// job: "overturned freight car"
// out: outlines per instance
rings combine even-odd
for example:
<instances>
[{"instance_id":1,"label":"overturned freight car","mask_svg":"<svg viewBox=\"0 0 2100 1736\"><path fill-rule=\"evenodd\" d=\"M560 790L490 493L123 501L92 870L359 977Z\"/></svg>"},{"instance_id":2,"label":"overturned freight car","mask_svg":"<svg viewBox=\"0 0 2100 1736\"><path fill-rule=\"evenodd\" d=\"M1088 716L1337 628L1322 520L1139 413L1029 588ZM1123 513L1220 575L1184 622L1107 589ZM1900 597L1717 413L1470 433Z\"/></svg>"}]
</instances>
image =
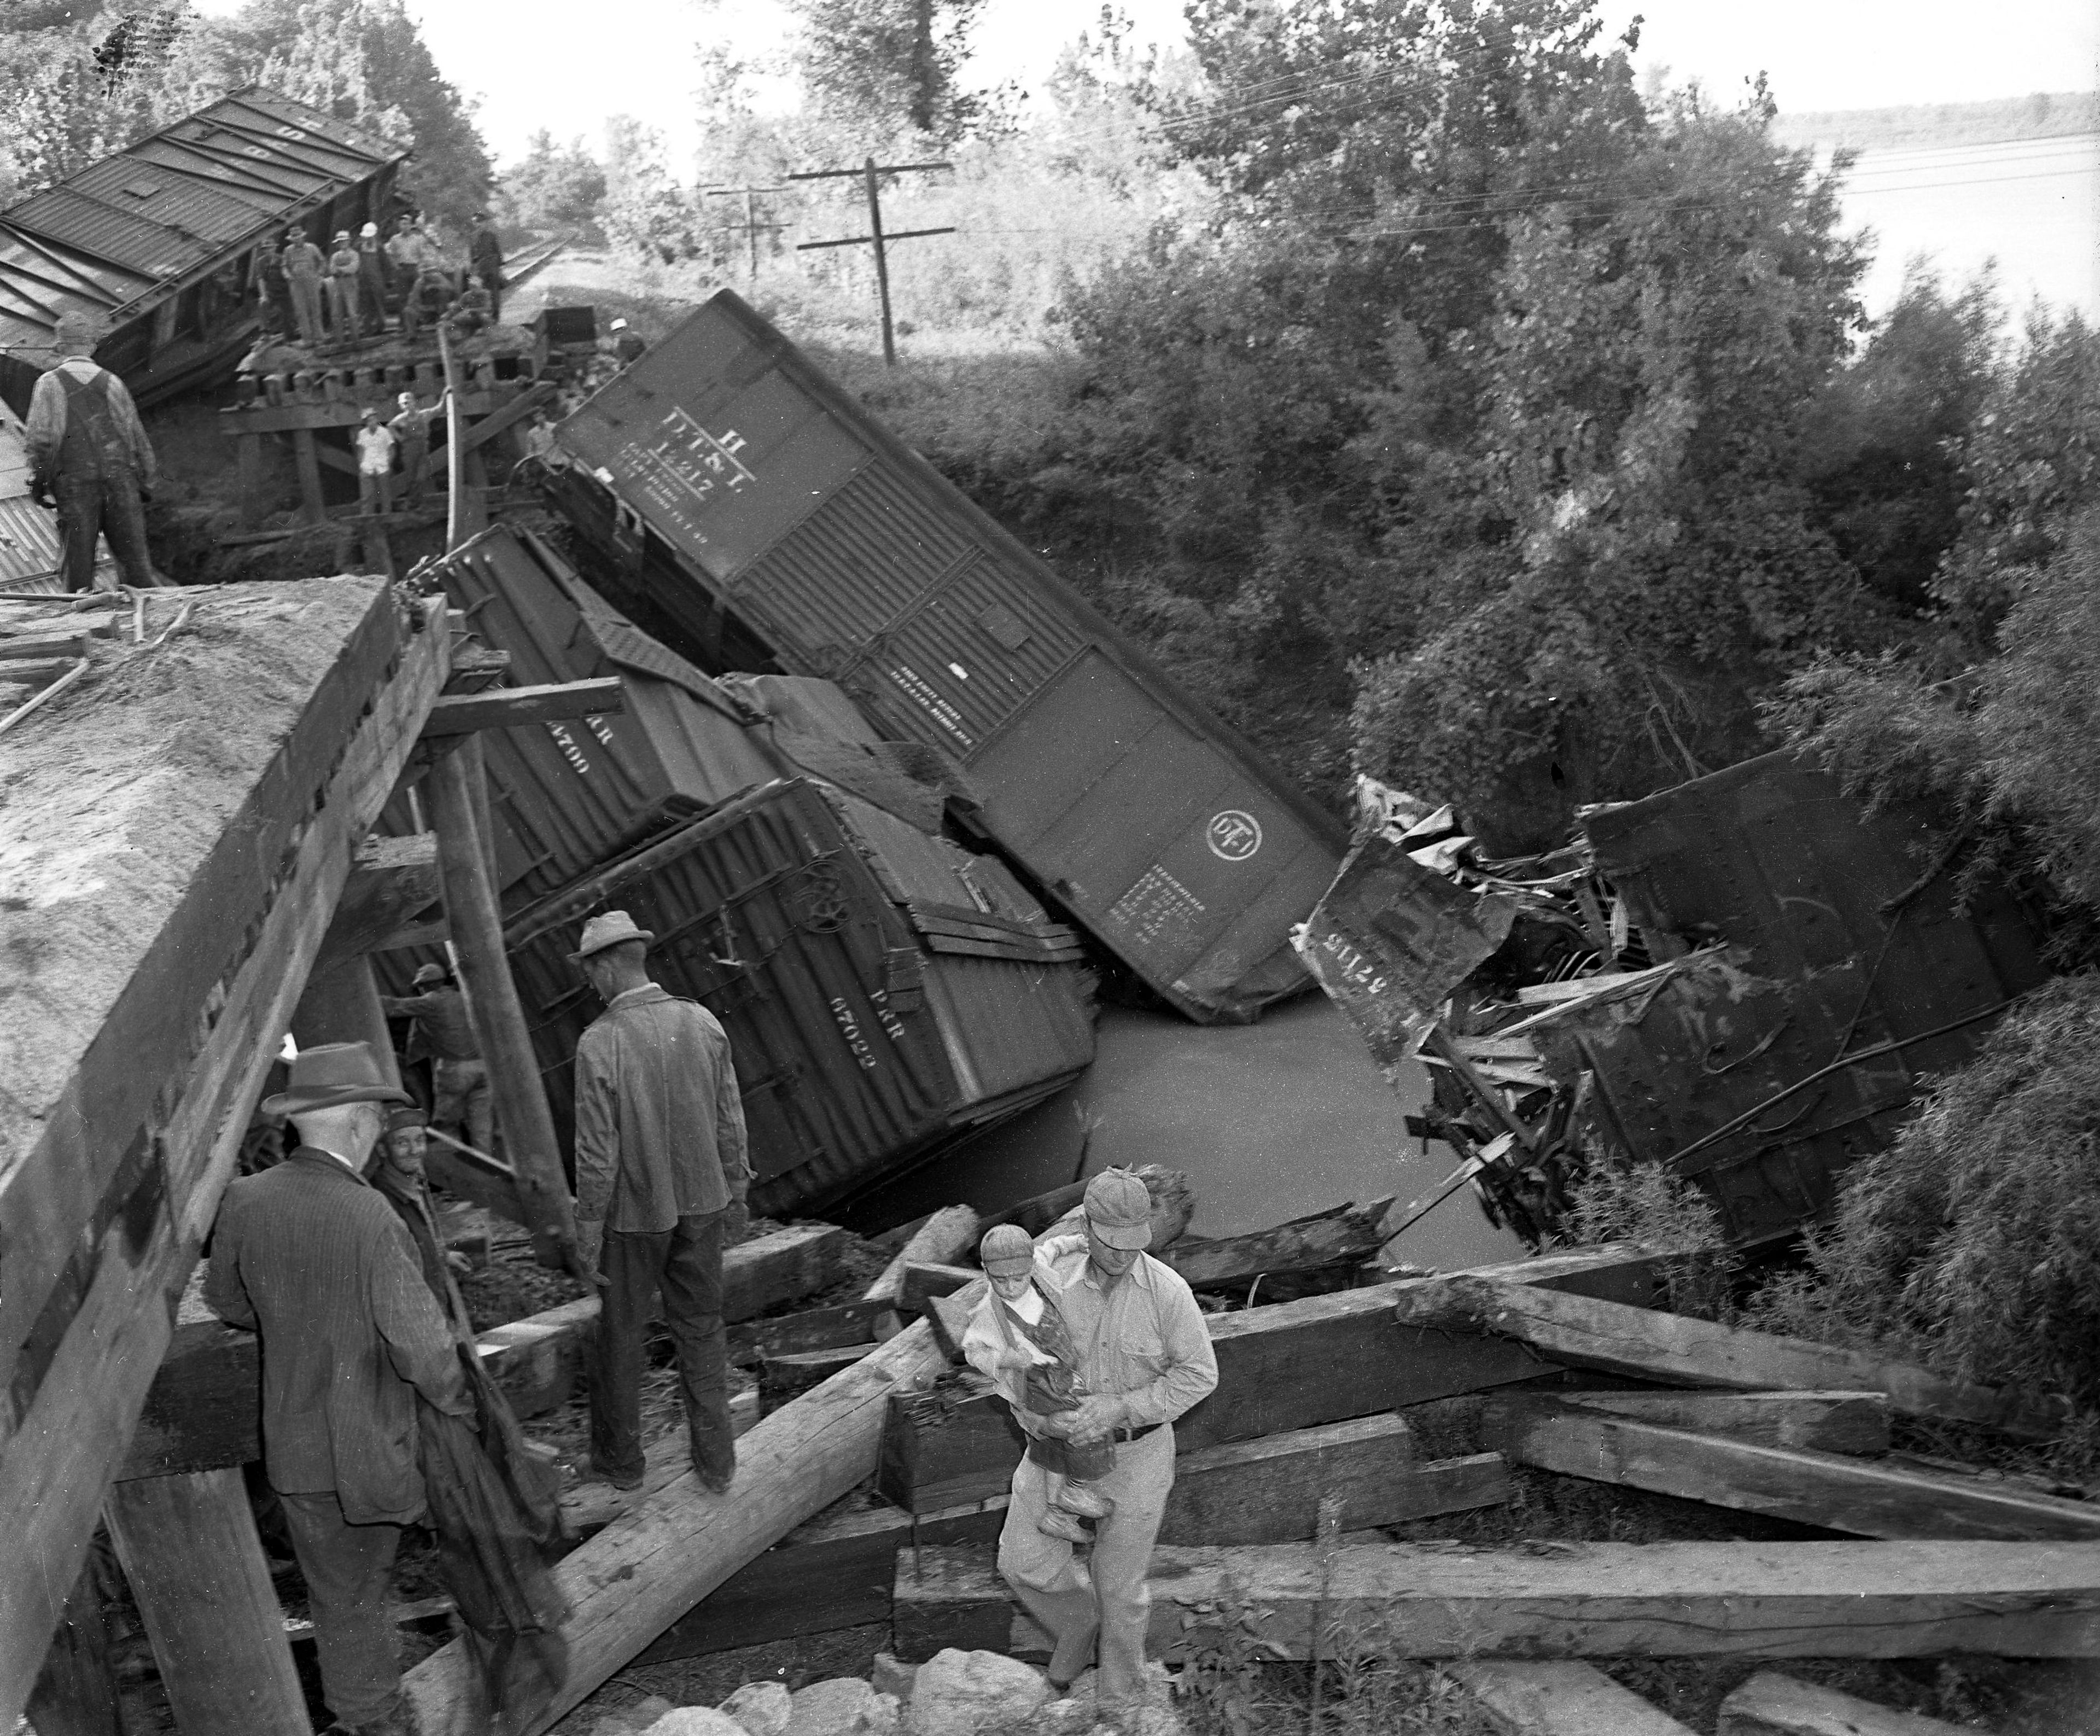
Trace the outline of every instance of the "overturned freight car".
<instances>
[{"instance_id":1,"label":"overturned freight car","mask_svg":"<svg viewBox=\"0 0 2100 1736\"><path fill-rule=\"evenodd\" d=\"M713 1009L731 1037L757 1176L751 1202L769 1216L833 1204L890 1169L1050 1095L1088 1064L1094 1041L1079 935L1052 922L999 864L924 833L845 791L794 777L765 784L637 849L518 915L505 935L560 1123L569 1124L574 1108L565 1061L598 1008L569 960L584 921L602 908L623 908L657 936L650 961L658 981Z\"/></svg>"},{"instance_id":2,"label":"overturned freight car","mask_svg":"<svg viewBox=\"0 0 2100 1736\"><path fill-rule=\"evenodd\" d=\"M1452 1143L1491 1215L1535 1243L1555 1233L1570 1179L1598 1163L1655 1163L1696 1184L1715 1204L1730 1239L1744 1247L1785 1239L1826 1213L1847 1167L1889 1145L1930 1079L1969 1060L2014 999L2045 978L2038 935L2025 909L2003 892L1957 895L1952 850L1923 809L1895 804L1869 815L1829 775L1780 752L1633 802L1586 810L1576 843L1551 855L1506 864L1480 860L1445 815L1365 837L1307 927L1304 954L1386 1067L1416 1051L1432 1070L1433 1099L1415 1129Z\"/></svg>"},{"instance_id":3,"label":"overturned freight car","mask_svg":"<svg viewBox=\"0 0 2100 1736\"><path fill-rule=\"evenodd\" d=\"M622 582L615 595L712 667L762 654L788 671L836 680L889 732L954 756L982 802L964 820L1005 850L1075 920L1167 1001L1198 1021L1242 1020L1308 983L1288 941L1339 864L1343 840L1338 822L1267 769L1254 750L1190 700L1036 557L884 427L733 294L721 292L567 419L557 437L569 462L550 476L554 498Z\"/></svg>"},{"instance_id":4,"label":"overturned freight car","mask_svg":"<svg viewBox=\"0 0 2100 1736\"><path fill-rule=\"evenodd\" d=\"M1092 978L1078 933L1052 920L1003 864L933 835L953 784L911 745L882 742L831 683L775 676L712 680L633 626L531 532L498 525L429 569L475 638L503 655L505 679L526 686L618 676L625 709L611 715L490 732L485 740L492 838L516 978L564 1143L573 1114L570 1063L578 1036L599 1009L567 956L581 918L611 900L660 934L651 965L668 987L708 1004L730 1032L752 1133L761 1211L813 1209L1061 1088L1092 1058ZM397 989L421 954L393 953L380 966ZM398 830L416 825L404 806L389 816Z\"/></svg>"}]
</instances>

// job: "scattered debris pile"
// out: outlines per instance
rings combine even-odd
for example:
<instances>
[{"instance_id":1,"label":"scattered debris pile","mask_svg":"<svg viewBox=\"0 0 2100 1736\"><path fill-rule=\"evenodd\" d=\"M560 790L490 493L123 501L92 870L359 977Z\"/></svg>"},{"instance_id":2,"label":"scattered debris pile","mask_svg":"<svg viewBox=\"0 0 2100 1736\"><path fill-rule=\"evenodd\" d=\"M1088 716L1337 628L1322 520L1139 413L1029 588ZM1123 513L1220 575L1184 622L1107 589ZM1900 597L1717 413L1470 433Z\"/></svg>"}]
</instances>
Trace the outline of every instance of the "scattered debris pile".
<instances>
[{"instance_id":1,"label":"scattered debris pile","mask_svg":"<svg viewBox=\"0 0 2100 1736\"><path fill-rule=\"evenodd\" d=\"M1489 1216L1538 1248L1557 1235L1573 1180L1596 1165L1661 1164L1708 1194L1733 1243L1746 1246L1788 1236L1826 1210L1845 1168L1888 1144L1926 1078L1967 1060L2005 1009L2046 975L2034 925L2010 894L1957 894L1951 845L1921 808L1866 811L1825 775L1776 753L1641 800L1586 809L1570 845L1534 858L1488 860L1452 814L1365 782L1358 842L1299 939L1302 953L1388 1072L1412 1055L1431 1070L1433 1099L1410 1131L1449 1143Z\"/></svg>"}]
</instances>

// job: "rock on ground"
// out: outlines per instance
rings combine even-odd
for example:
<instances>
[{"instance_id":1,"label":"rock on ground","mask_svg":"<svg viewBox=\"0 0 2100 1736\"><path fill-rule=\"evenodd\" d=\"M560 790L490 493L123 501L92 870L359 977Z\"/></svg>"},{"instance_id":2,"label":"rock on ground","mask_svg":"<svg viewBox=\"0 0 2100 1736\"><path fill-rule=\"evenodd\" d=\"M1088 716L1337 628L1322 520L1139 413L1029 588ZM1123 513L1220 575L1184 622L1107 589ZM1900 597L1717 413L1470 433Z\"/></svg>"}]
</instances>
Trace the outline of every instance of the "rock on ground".
<instances>
[{"instance_id":1,"label":"rock on ground","mask_svg":"<svg viewBox=\"0 0 2100 1736\"><path fill-rule=\"evenodd\" d=\"M893 1696L876 1694L866 1681L849 1676L818 1682L795 1692L791 1697L792 1715L785 1736L886 1736L897 1727L898 1706Z\"/></svg>"},{"instance_id":2,"label":"rock on ground","mask_svg":"<svg viewBox=\"0 0 2100 1736\"><path fill-rule=\"evenodd\" d=\"M873 1660L871 1682L875 1692L893 1695L902 1704L908 1704L912 1696L916 1666L905 1663L889 1653L877 1653Z\"/></svg>"},{"instance_id":3,"label":"rock on ground","mask_svg":"<svg viewBox=\"0 0 2100 1736\"><path fill-rule=\"evenodd\" d=\"M743 1726L728 1715L713 1708L701 1707L685 1707L675 1708L648 1728L644 1736L747 1736Z\"/></svg>"},{"instance_id":4,"label":"rock on ground","mask_svg":"<svg viewBox=\"0 0 2100 1736\"><path fill-rule=\"evenodd\" d=\"M720 1710L736 1721L751 1736L783 1736L789 1729L792 1716L790 1693L783 1684L775 1681L745 1683L721 1703Z\"/></svg>"},{"instance_id":5,"label":"rock on ground","mask_svg":"<svg viewBox=\"0 0 2100 1736\"><path fill-rule=\"evenodd\" d=\"M914 1736L970 1736L1021 1725L1051 1698L1051 1690L1043 1674L1012 1658L987 1651L965 1652L951 1648L940 1652L916 1672L908 1727Z\"/></svg>"}]
</instances>

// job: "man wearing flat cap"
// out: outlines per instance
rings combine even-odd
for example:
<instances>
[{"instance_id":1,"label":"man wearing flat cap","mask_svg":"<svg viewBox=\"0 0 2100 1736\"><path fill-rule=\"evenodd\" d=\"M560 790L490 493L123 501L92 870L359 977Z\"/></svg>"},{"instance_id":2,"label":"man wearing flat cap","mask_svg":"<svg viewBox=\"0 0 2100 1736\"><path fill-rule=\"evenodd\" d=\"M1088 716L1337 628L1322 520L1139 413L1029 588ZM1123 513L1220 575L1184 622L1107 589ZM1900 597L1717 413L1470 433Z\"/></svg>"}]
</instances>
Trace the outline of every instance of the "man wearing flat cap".
<instances>
[{"instance_id":1,"label":"man wearing flat cap","mask_svg":"<svg viewBox=\"0 0 2100 1736\"><path fill-rule=\"evenodd\" d=\"M157 458L130 394L117 375L93 361L95 324L87 315L69 310L57 319L54 345L61 360L36 382L24 431L38 499L55 500L64 541L64 579L68 591L84 592L94 588L97 535L105 535L125 585L152 588L161 582L151 563L142 504L157 481Z\"/></svg>"},{"instance_id":2,"label":"man wearing flat cap","mask_svg":"<svg viewBox=\"0 0 2100 1736\"><path fill-rule=\"evenodd\" d=\"M386 1105L407 1102L364 1043L315 1045L294 1058L287 1091L261 1106L293 1120L301 1143L281 1164L232 1184L218 1215L204 1294L226 1321L258 1331L262 1341L262 1434L268 1482L281 1499L295 1554L309 1592L324 1698L341 1726L361 1736L412 1736L415 1726L403 1695L386 1593L403 1526L422 1514L426 1495L417 1460L417 1394L455 1416L474 1412L453 1337L423 1278L409 1234L388 1200L365 1181L361 1170L386 1125Z\"/></svg>"},{"instance_id":3,"label":"man wearing flat cap","mask_svg":"<svg viewBox=\"0 0 2100 1736\"><path fill-rule=\"evenodd\" d=\"M1025 1607L1055 1638L1049 1672L1053 1688L1065 1688L1098 1657L1097 1698L1103 1705L1134 1703L1143 1696L1149 1564L1174 1474L1174 1421L1217 1385L1216 1366L1207 1326L1188 1283L1171 1268L1143 1252L1151 1239L1151 1199L1143 1181L1127 1170L1109 1169L1092 1178L1084 1194L1085 1234L1048 1239L1035 1251L1037 1282L1052 1292L1078 1354L1083 1397L1077 1409L1030 1419L1039 1430L1083 1446L1113 1442L1114 1469L1090 1486L1113 1509L1096 1523L1089 1566L1077 1563L1072 1543L1043 1528L1050 1505L1046 1468L1029 1456L1017 1468L999 1548L999 1567Z\"/></svg>"},{"instance_id":4,"label":"man wearing flat cap","mask_svg":"<svg viewBox=\"0 0 2100 1736\"><path fill-rule=\"evenodd\" d=\"M639 1486L644 1472L639 1411L640 1380L651 1296L660 1288L664 1316L677 1349L694 1470L711 1493L726 1491L736 1465L728 1406L726 1339L721 1311L724 1242L742 1235L750 1177L744 1120L728 1040L719 1022L699 1004L673 996L648 977L643 960L653 935L620 910L589 919L573 958L607 1006L580 1040L575 1064L575 1151L578 1249L602 1294L591 1388L591 1476L624 1489Z\"/></svg>"}]
</instances>

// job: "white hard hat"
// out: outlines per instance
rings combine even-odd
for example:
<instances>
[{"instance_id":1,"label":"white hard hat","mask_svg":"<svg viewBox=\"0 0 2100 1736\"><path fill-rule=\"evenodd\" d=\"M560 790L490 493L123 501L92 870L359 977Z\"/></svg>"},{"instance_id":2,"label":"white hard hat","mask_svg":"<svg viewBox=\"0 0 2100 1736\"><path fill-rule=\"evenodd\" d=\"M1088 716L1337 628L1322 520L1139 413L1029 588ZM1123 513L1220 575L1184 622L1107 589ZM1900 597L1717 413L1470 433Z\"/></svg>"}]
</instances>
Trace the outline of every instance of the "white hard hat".
<instances>
[{"instance_id":1,"label":"white hard hat","mask_svg":"<svg viewBox=\"0 0 2100 1736\"><path fill-rule=\"evenodd\" d=\"M627 328L628 323L624 318L616 318L611 322L610 329L615 331L621 330Z\"/></svg>"}]
</instances>

